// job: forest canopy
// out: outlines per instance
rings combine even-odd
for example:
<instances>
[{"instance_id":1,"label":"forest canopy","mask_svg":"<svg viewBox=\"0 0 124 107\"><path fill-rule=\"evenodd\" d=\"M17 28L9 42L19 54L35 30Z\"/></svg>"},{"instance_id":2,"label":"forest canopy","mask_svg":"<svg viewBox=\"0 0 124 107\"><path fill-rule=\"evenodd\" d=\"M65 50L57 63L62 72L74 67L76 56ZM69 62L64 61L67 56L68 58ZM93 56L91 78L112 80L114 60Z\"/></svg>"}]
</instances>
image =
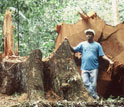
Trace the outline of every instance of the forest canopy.
<instances>
[{"instance_id":1,"label":"forest canopy","mask_svg":"<svg viewBox=\"0 0 124 107\"><path fill-rule=\"evenodd\" d=\"M70 23L68 24L76 23L80 18L80 14L79 16L78 12L82 12L81 9L82 9L86 12L95 11L99 17L100 16L107 24L113 25L113 19L112 4L112 0L1 0L0 3L0 51L3 51L3 39L2 41L3 33L3 25L4 15L7 9L11 10L12 11L14 30L14 38L15 44L18 40L18 35L19 37L19 55L24 56L28 55L31 51L37 48L41 50L43 54L44 57L48 56L52 51L53 53L55 39L56 39L57 34L55 30L55 26L64 22L65 23ZM124 1L120 0L118 0L118 6L119 12L120 22L124 22Z\"/></svg>"}]
</instances>

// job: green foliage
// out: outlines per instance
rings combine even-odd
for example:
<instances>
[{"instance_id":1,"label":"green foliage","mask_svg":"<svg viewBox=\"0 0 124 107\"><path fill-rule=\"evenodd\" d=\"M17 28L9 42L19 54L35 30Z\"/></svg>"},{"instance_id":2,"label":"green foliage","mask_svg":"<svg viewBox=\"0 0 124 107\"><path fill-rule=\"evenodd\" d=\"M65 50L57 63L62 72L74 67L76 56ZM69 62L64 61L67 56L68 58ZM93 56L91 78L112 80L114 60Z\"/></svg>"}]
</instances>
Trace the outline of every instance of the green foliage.
<instances>
[{"instance_id":1,"label":"green foliage","mask_svg":"<svg viewBox=\"0 0 124 107\"><path fill-rule=\"evenodd\" d=\"M123 3L124 5L124 0L119 0L119 14L121 22L124 22L124 8Z\"/></svg>"},{"instance_id":2,"label":"green foliage","mask_svg":"<svg viewBox=\"0 0 124 107\"><path fill-rule=\"evenodd\" d=\"M77 22L80 18L79 13L78 15L79 10L81 13L81 7L84 11L88 12L92 10L94 10L101 18L105 20L106 23L112 24L112 11L111 9L112 5L111 0L63 0L18 0L19 6L19 32L18 29L18 15L17 0L1 0L0 3L0 47L1 45L0 50L4 49L3 48L2 35L2 30L4 14L7 8L9 8L13 13L13 23L15 27L14 34L14 39L16 43L18 40L18 32L19 34L19 52L21 56L25 56L27 55L33 50L37 48L41 49L42 52L44 57L48 56L52 51L53 53L55 39L56 39L57 34L55 30L55 25L63 23L61 22L69 23L73 23ZM121 22L122 22L124 18L123 16L124 16L123 12L124 8L122 4L124 4L123 1L119 0L119 11Z\"/></svg>"}]
</instances>

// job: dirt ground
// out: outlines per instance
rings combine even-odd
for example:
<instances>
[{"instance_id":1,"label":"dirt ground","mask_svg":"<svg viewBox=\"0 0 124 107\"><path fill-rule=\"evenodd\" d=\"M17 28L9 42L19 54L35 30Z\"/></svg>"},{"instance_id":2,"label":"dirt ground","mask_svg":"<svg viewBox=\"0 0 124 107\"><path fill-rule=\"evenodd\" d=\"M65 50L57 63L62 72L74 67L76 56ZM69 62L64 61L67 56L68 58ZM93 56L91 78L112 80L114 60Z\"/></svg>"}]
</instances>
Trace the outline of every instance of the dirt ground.
<instances>
[{"instance_id":1,"label":"dirt ground","mask_svg":"<svg viewBox=\"0 0 124 107\"><path fill-rule=\"evenodd\" d=\"M49 99L50 100L45 100L41 101L43 100L38 101L33 104L30 105L27 99L27 93L26 95L25 93L21 95L15 94L11 96L7 96L7 95L0 94L0 107L124 107L124 98L123 101L121 99L120 101L115 99L115 100L110 99L105 101L106 100L101 99L101 100L90 103L80 102L76 102L64 100L62 101L57 101Z\"/></svg>"},{"instance_id":2,"label":"dirt ground","mask_svg":"<svg viewBox=\"0 0 124 107\"><path fill-rule=\"evenodd\" d=\"M23 93L25 94L20 95L16 94L10 96L2 94L0 94L0 107L16 107L14 106L21 104L19 103L23 103L26 102L27 98L27 94Z\"/></svg>"}]
</instances>

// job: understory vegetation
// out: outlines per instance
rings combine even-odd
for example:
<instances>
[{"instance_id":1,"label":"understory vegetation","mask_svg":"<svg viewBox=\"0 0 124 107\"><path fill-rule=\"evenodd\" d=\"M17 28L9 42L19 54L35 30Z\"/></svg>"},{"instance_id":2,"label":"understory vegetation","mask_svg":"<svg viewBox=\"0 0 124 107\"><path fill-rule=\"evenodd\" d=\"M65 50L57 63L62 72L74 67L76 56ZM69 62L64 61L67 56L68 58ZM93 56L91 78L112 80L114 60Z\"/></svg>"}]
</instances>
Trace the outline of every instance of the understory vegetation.
<instances>
[{"instance_id":1,"label":"understory vegetation","mask_svg":"<svg viewBox=\"0 0 124 107\"><path fill-rule=\"evenodd\" d=\"M94 11L108 24L113 24L112 4L112 0L1 0L0 3L0 51L3 51L3 43L2 39L3 35L3 30L2 30L5 11L8 9L12 11L14 30L14 38L15 44L19 39L19 55L21 56L25 56L29 54L32 50L38 48L39 50L40 48L43 53L43 57L45 57L49 56L49 54L53 52L55 41L57 34L55 30L55 26L64 22L65 23L70 23L68 24L76 23L80 18L78 12L82 12L81 10L82 8L85 12ZM120 0L119 1L119 14L121 22L123 22L124 20L124 5L123 7L124 2Z\"/></svg>"}]
</instances>

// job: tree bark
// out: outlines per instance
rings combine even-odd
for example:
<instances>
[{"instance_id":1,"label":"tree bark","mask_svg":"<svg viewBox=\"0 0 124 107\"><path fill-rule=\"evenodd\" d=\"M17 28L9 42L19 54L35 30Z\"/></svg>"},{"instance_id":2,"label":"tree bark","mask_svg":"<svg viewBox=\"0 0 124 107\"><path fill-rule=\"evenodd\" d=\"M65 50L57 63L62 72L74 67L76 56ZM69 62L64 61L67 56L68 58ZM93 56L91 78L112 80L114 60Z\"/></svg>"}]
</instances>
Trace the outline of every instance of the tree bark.
<instances>
[{"instance_id":1,"label":"tree bark","mask_svg":"<svg viewBox=\"0 0 124 107\"><path fill-rule=\"evenodd\" d=\"M78 69L75 63L74 58L72 54L70 46L68 41L66 40L65 40L54 54L52 58L47 62L48 69L47 72L49 71L49 75L50 81L49 79L50 85L52 87L47 87L48 89L52 88L55 93L63 99L74 101L82 100L83 101L93 101L93 99L89 94L87 90L84 86L83 81L82 83L81 77L78 71Z\"/></svg>"},{"instance_id":2,"label":"tree bark","mask_svg":"<svg viewBox=\"0 0 124 107\"><path fill-rule=\"evenodd\" d=\"M27 92L30 100L35 100L41 98L45 97L44 96L43 78L43 71L42 56L42 52L41 54L40 50L34 50L30 55L27 61L25 62L16 63L12 62L2 62L0 65L0 92L6 94L10 95L16 92Z\"/></svg>"},{"instance_id":3,"label":"tree bark","mask_svg":"<svg viewBox=\"0 0 124 107\"><path fill-rule=\"evenodd\" d=\"M43 79L44 75L43 74L43 65L42 58L42 54L40 50L34 50L30 55L28 60L27 61L27 69L28 75L27 79L28 77L27 84L28 89L27 92L28 90L28 95L30 100L37 100L43 98L44 98L44 92Z\"/></svg>"},{"instance_id":4,"label":"tree bark","mask_svg":"<svg viewBox=\"0 0 124 107\"><path fill-rule=\"evenodd\" d=\"M1 79L0 86L0 91L1 93L10 95L14 93L15 92L20 92L24 91L23 92L27 91L26 84L26 77L27 77L26 75L25 62L21 63L3 62L0 64L0 81Z\"/></svg>"},{"instance_id":5,"label":"tree bark","mask_svg":"<svg viewBox=\"0 0 124 107\"><path fill-rule=\"evenodd\" d=\"M91 102L95 100L90 96L81 79L81 77L78 71L78 69L75 63L74 58L71 51L69 43L65 40L59 48L49 60L44 62L42 60L42 54L40 50L35 50L30 54L28 59L24 62L16 63L5 62L0 64L0 71L1 69L0 76L0 92L6 94L10 95L16 92L26 92L30 101L36 101L40 99L47 99L48 92L52 91L52 96L49 96L54 99L53 97L57 97L56 101L57 100L61 100L80 101ZM45 95L46 92L46 97Z\"/></svg>"}]
</instances>

